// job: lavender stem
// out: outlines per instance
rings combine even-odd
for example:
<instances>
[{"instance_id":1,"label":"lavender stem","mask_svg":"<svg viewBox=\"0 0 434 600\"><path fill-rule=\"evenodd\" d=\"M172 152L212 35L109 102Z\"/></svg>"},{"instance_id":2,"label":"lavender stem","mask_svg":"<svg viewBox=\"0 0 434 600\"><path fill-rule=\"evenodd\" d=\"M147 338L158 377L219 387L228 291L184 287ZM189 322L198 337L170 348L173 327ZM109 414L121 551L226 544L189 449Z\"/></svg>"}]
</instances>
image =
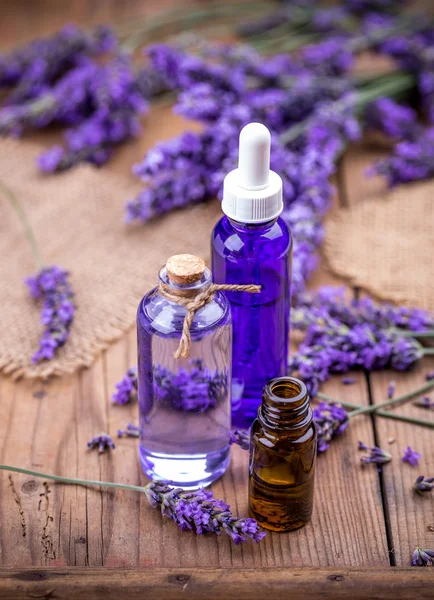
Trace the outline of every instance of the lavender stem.
<instances>
[{"instance_id":1,"label":"lavender stem","mask_svg":"<svg viewBox=\"0 0 434 600\"><path fill-rule=\"evenodd\" d=\"M62 483L89 486L100 486L123 489L134 491L145 492L145 487L119 483L99 481L93 480L77 479L42 473L8 465L0 464L0 470L11 471L45 479L48 479Z\"/></svg>"},{"instance_id":2,"label":"lavender stem","mask_svg":"<svg viewBox=\"0 0 434 600\"><path fill-rule=\"evenodd\" d=\"M405 402L415 397L423 395L426 392L434 388L434 380L432 380L427 382L423 385L416 389L412 391L377 405L368 406L359 408L351 414L352 417L360 414L364 414L378 411L390 406Z\"/></svg>"},{"instance_id":3,"label":"lavender stem","mask_svg":"<svg viewBox=\"0 0 434 600\"><path fill-rule=\"evenodd\" d=\"M434 329L430 329L418 331L404 330L399 330L399 329L395 331L402 337L415 337L413 338L422 337L434 337Z\"/></svg>"},{"instance_id":4,"label":"lavender stem","mask_svg":"<svg viewBox=\"0 0 434 600\"><path fill-rule=\"evenodd\" d=\"M380 410L375 410L375 416L377 416L397 420L431 428L434 428L434 422L404 415L399 415L392 412ZM316 396L322 400L331 403L339 403L345 408L353 411L348 414L348 418L352 418L354 416L360 414L359 409L365 408L364 407L343 401L334 399L322 393L317 393Z\"/></svg>"},{"instance_id":5,"label":"lavender stem","mask_svg":"<svg viewBox=\"0 0 434 600\"><path fill-rule=\"evenodd\" d=\"M43 266L43 262L37 241L32 228L25 212L18 199L14 193L4 182L0 180L0 192L10 203L22 224L27 238L30 244L35 261L38 269Z\"/></svg>"}]
</instances>

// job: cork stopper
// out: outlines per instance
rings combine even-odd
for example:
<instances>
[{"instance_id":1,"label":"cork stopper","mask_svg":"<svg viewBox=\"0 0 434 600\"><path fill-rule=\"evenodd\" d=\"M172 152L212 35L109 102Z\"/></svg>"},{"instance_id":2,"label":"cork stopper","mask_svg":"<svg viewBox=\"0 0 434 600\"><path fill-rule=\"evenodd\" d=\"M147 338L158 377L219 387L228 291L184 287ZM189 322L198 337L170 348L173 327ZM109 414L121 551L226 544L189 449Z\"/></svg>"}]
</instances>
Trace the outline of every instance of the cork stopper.
<instances>
[{"instance_id":1,"label":"cork stopper","mask_svg":"<svg viewBox=\"0 0 434 600\"><path fill-rule=\"evenodd\" d=\"M206 265L203 259L190 254L180 254L172 256L167 260L166 265L168 276L171 281L179 285L186 285L191 284L201 279L206 269Z\"/></svg>"}]
</instances>

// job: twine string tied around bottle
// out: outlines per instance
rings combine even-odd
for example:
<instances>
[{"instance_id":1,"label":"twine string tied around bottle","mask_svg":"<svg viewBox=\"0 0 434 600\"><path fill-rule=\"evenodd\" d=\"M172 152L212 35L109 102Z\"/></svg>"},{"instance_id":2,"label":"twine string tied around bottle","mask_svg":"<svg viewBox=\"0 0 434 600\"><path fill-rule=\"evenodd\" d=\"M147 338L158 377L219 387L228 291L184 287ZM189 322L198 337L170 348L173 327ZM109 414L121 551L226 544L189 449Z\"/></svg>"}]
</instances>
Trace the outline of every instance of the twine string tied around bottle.
<instances>
[{"instance_id":1,"label":"twine string tied around bottle","mask_svg":"<svg viewBox=\"0 0 434 600\"><path fill-rule=\"evenodd\" d=\"M260 293L261 289L261 285L250 284L246 285L230 284L212 284L205 290L201 292L192 298L186 297L179 294L174 290L168 291L160 282L159 289L160 294L170 301L174 302L186 308L187 312L184 319L182 333L177 350L173 353L174 359L184 358L188 358L190 353L191 341L191 336L190 329L196 312L207 304L213 299L215 292L220 291L242 291L250 293Z\"/></svg>"}]
</instances>

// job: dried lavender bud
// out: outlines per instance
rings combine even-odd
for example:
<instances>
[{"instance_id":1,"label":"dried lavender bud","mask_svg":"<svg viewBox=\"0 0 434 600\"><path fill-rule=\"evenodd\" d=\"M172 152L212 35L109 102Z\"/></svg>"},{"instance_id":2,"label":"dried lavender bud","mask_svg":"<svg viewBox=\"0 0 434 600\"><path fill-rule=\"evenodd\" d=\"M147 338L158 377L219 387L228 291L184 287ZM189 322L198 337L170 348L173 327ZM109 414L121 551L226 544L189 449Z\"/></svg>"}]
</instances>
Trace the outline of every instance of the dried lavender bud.
<instances>
[{"instance_id":1,"label":"dried lavender bud","mask_svg":"<svg viewBox=\"0 0 434 600\"><path fill-rule=\"evenodd\" d=\"M58 266L43 267L35 276L30 277L25 280L31 295L34 299L44 301L41 313L41 321L44 326L44 332L40 341L40 347L31 360L36 364L42 360L52 360L57 349L65 344L69 336L75 313L75 306L73 302L74 294L68 280L69 273Z\"/></svg>"},{"instance_id":2,"label":"dried lavender bud","mask_svg":"<svg viewBox=\"0 0 434 600\"><path fill-rule=\"evenodd\" d=\"M127 426L126 430L118 430L118 434L117 432L118 437L127 437L138 438L140 434L140 432L139 427L133 424L129 423Z\"/></svg>"},{"instance_id":3,"label":"dried lavender bud","mask_svg":"<svg viewBox=\"0 0 434 600\"><path fill-rule=\"evenodd\" d=\"M432 566L434 561L434 550L424 549L418 547L413 551L411 566Z\"/></svg>"},{"instance_id":4,"label":"dried lavender bud","mask_svg":"<svg viewBox=\"0 0 434 600\"><path fill-rule=\"evenodd\" d=\"M122 405L129 403L137 398L137 387L138 383L137 378L137 368L135 367L129 369L124 377L121 381L116 384L116 390L112 396L112 402Z\"/></svg>"},{"instance_id":5,"label":"dried lavender bud","mask_svg":"<svg viewBox=\"0 0 434 600\"><path fill-rule=\"evenodd\" d=\"M230 437L230 445L236 444L240 446L243 450L249 450L250 446L250 430L236 430L231 432Z\"/></svg>"},{"instance_id":6,"label":"dried lavender bud","mask_svg":"<svg viewBox=\"0 0 434 600\"><path fill-rule=\"evenodd\" d=\"M366 446L363 442L359 441L358 448L360 450L366 451L366 454L360 458L362 465L370 463L374 463L380 465L390 462L392 458L391 454L384 450L376 446L372 447Z\"/></svg>"},{"instance_id":7,"label":"dried lavender bud","mask_svg":"<svg viewBox=\"0 0 434 600\"><path fill-rule=\"evenodd\" d=\"M351 385L355 383L356 381L357 380L353 377L342 377L341 379L341 383L344 385Z\"/></svg>"},{"instance_id":8,"label":"dried lavender bud","mask_svg":"<svg viewBox=\"0 0 434 600\"><path fill-rule=\"evenodd\" d=\"M394 397L396 385L396 381L394 380L390 380L388 384L387 393L387 395L388 399L392 399Z\"/></svg>"},{"instance_id":9,"label":"dried lavender bud","mask_svg":"<svg viewBox=\"0 0 434 600\"><path fill-rule=\"evenodd\" d=\"M111 449L115 449L115 444L114 444L110 435L106 433L101 433L90 440L87 445L89 449L97 448L99 454L103 453L107 450Z\"/></svg>"},{"instance_id":10,"label":"dried lavender bud","mask_svg":"<svg viewBox=\"0 0 434 600\"><path fill-rule=\"evenodd\" d=\"M220 500L214 499L212 492L201 489L189 493L179 488L174 488L162 482L151 482L144 489L149 502L154 508L160 508L162 515L172 519L182 531L190 530L199 535L209 532L219 535L224 532L230 536L236 545L247 542L248 537L257 543L265 537L265 532L261 531L256 521L250 518L239 518L232 515L229 505Z\"/></svg>"},{"instance_id":11,"label":"dried lavender bud","mask_svg":"<svg viewBox=\"0 0 434 600\"><path fill-rule=\"evenodd\" d=\"M429 372L425 375L425 379L428 381L433 380L434 378L434 370L430 372Z\"/></svg>"},{"instance_id":12,"label":"dried lavender bud","mask_svg":"<svg viewBox=\"0 0 434 600\"><path fill-rule=\"evenodd\" d=\"M434 477L427 478L422 475L419 475L415 481L413 488L415 491L421 494L422 493L430 491L434 488Z\"/></svg>"},{"instance_id":13,"label":"dried lavender bud","mask_svg":"<svg viewBox=\"0 0 434 600\"><path fill-rule=\"evenodd\" d=\"M407 448L403 453L402 461L407 463L413 466L417 466L419 463L419 459L421 458L421 454L413 450L412 450L410 446L407 447Z\"/></svg>"},{"instance_id":14,"label":"dried lavender bud","mask_svg":"<svg viewBox=\"0 0 434 600\"><path fill-rule=\"evenodd\" d=\"M423 396L425 397L420 398L413 402L414 407L415 406L420 407L430 410L434 410L434 400L431 400L431 398L427 396Z\"/></svg>"}]
</instances>

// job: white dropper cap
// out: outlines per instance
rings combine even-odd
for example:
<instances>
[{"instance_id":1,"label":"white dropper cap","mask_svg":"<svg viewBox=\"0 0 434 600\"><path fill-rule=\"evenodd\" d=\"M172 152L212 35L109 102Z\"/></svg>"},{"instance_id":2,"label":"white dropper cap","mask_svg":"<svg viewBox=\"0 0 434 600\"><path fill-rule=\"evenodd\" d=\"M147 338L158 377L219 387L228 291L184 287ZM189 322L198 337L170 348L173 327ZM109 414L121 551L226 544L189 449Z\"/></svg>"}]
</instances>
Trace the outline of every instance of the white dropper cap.
<instances>
[{"instance_id":1,"label":"white dropper cap","mask_svg":"<svg viewBox=\"0 0 434 600\"><path fill-rule=\"evenodd\" d=\"M259 223L268 221L277 217L283 211L282 188L282 181L279 175L270 169L270 152L271 136L269 131L262 123L250 123L241 130L239 141L239 154L238 169L233 170L225 177L223 191L222 210L230 218L241 223Z\"/></svg>"}]
</instances>

